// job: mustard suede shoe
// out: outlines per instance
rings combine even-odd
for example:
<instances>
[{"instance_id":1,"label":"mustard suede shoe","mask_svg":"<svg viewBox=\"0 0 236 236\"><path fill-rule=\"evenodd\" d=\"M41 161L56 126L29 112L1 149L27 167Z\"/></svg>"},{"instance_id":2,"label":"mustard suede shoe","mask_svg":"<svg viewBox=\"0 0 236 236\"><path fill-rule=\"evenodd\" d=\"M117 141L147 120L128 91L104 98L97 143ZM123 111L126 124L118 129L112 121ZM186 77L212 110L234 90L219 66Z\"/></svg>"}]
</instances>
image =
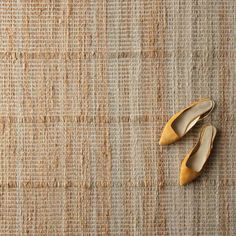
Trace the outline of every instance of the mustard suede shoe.
<instances>
[{"instance_id":1,"label":"mustard suede shoe","mask_svg":"<svg viewBox=\"0 0 236 236\"><path fill-rule=\"evenodd\" d=\"M195 179L200 175L204 165L208 159L210 155L213 144L216 134L217 131L215 127L211 125L207 125L202 128L198 142L186 156L182 161L180 169L180 176L179 180L180 185L185 185L189 183Z\"/></svg>"},{"instance_id":2,"label":"mustard suede shoe","mask_svg":"<svg viewBox=\"0 0 236 236\"><path fill-rule=\"evenodd\" d=\"M213 109L215 104L214 101L208 98L206 98L198 101L194 102L186 108L178 112L169 119L162 132L161 137L159 143L161 145L166 145L171 144L175 142L181 138L200 120L201 120L210 114L210 113Z\"/></svg>"}]
</instances>

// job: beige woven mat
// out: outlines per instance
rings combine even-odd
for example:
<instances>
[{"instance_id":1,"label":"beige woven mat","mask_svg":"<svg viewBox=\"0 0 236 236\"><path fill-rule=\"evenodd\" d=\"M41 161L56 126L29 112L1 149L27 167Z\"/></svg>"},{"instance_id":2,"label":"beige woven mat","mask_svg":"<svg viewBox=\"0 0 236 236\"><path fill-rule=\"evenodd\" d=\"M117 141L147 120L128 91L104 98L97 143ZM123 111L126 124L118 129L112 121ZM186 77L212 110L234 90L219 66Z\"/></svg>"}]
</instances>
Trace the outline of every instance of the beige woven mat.
<instances>
[{"instance_id":1,"label":"beige woven mat","mask_svg":"<svg viewBox=\"0 0 236 236\"><path fill-rule=\"evenodd\" d=\"M7 235L207 235L236 235L236 137L235 133L236 87L235 42L236 24L235 20L236 0L159 0L155 1L139 0L126 1L114 0L95 1L83 0L0 0L0 7L0 235ZM209 96L216 100L217 106L209 119L196 126L181 142L164 148L159 147L158 142L161 130L169 116L195 99ZM219 130L213 154L202 176L194 183L184 188L178 186L179 163L197 139L199 128L206 122L212 122Z\"/></svg>"}]
</instances>

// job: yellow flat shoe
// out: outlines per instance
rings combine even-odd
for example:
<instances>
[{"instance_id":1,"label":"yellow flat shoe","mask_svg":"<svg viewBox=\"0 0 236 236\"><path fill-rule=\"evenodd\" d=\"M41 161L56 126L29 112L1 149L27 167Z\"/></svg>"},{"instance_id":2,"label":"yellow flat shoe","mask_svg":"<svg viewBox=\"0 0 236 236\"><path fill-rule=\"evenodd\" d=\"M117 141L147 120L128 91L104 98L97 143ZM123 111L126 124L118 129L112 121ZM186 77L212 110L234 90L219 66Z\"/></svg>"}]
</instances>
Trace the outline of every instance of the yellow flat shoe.
<instances>
[{"instance_id":1,"label":"yellow flat shoe","mask_svg":"<svg viewBox=\"0 0 236 236\"><path fill-rule=\"evenodd\" d=\"M199 176L202 170L204 165L208 159L210 155L213 144L216 134L217 131L215 127L211 125L207 125L202 128L198 142L186 156L182 161L180 169L180 185L185 185L189 183L195 179Z\"/></svg>"},{"instance_id":2,"label":"yellow flat shoe","mask_svg":"<svg viewBox=\"0 0 236 236\"><path fill-rule=\"evenodd\" d=\"M163 129L159 143L161 145L166 145L171 144L175 142L181 138L200 120L201 120L210 114L210 113L213 109L215 104L214 101L208 98L207 98L194 102L186 108L180 111L171 117Z\"/></svg>"}]
</instances>

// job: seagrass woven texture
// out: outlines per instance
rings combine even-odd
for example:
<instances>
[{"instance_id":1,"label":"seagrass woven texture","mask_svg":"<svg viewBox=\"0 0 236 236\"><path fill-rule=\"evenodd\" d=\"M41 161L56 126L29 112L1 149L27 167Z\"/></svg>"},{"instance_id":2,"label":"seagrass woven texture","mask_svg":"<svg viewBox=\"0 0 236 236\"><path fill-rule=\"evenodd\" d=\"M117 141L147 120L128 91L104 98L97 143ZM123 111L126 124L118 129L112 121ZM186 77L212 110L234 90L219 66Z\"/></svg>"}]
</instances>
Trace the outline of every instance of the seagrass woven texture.
<instances>
[{"instance_id":1,"label":"seagrass woven texture","mask_svg":"<svg viewBox=\"0 0 236 236\"><path fill-rule=\"evenodd\" d=\"M202 235L207 236L236 235L236 146L235 121L236 103L236 43L236 0L133 0L129 1L113 0L0 0L0 235L188 235ZM211 116L196 126L189 134L176 144L162 148L158 144L161 130L171 115L191 102L202 97L212 97L218 105ZM183 157L197 140L200 127L210 121L219 129L213 152L202 176L195 182L185 187L178 186L179 165Z\"/></svg>"}]
</instances>

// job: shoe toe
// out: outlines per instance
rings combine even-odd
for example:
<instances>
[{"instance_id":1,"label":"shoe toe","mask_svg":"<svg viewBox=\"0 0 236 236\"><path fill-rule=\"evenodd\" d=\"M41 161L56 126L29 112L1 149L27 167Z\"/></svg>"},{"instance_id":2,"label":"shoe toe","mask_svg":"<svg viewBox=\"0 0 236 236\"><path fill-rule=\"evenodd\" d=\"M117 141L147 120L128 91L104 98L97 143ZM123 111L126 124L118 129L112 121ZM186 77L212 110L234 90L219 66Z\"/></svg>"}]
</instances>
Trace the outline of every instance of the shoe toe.
<instances>
[{"instance_id":1,"label":"shoe toe","mask_svg":"<svg viewBox=\"0 0 236 236\"><path fill-rule=\"evenodd\" d=\"M159 141L159 145L167 145L172 143L172 141L171 136L166 135L168 134L163 133L161 136L160 140Z\"/></svg>"},{"instance_id":2,"label":"shoe toe","mask_svg":"<svg viewBox=\"0 0 236 236\"><path fill-rule=\"evenodd\" d=\"M172 128L168 125L166 125L162 133L159 141L159 145L166 145L171 144L178 140L179 138L178 136Z\"/></svg>"},{"instance_id":3,"label":"shoe toe","mask_svg":"<svg viewBox=\"0 0 236 236\"><path fill-rule=\"evenodd\" d=\"M180 174L180 177L179 182L180 186L183 186L191 182L192 180L192 176L187 174L188 173L182 174L184 173Z\"/></svg>"},{"instance_id":4,"label":"shoe toe","mask_svg":"<svg viewBox=\"0 0 236 236\"><path fill-rule=\"evenodd\" d=\"M187 167L186 168L185 162L182 162L181 168L180 172L179 183L181 186L185 185L191 182L199 176L199 173Z\"/></svg>"}]
</instances>

